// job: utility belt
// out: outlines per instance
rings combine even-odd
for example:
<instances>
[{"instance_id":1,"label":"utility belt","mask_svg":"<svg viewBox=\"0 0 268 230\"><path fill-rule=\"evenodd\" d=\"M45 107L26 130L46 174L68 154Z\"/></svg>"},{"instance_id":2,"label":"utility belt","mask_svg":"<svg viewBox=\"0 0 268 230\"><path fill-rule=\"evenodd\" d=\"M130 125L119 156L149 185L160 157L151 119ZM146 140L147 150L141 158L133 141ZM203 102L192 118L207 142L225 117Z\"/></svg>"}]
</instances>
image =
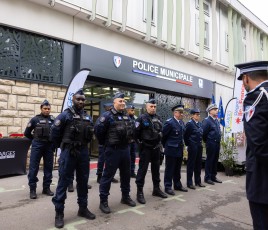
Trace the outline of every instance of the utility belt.
<instances>
[{"instance_id":1,"label":"utility belt","mask_svg":"<svg viewBox=\"0 0 268 230\"><path fill-rule=\"evenodd\" d=\"M105 147L109 147L115 149L123 149L128 148L128 144L122 144L112 145L109 144L105 145Z\"/></svg>"},{"instance_id":2,"label":"utility belt","mask_svg":"<svg viewBox=\"0 0 268 230\"><path fill-rule=\"evenodd\" d=\"M161 144L161 142L155 143L147 143L143 141L141 143L141 147L150 148L151 149L155 149L160 148Z\"/></svg>"},{"instance_id":3,"label":"utility belt","mask_svg":"<svg viewBox=\"0 0 268 230\"><path fill-rule=\"evenodd\" d=\"M33 139L37 141L46 142L51 142L49 139L49 137L45 138L34 137Z\"/></svg>"}]
</instances>

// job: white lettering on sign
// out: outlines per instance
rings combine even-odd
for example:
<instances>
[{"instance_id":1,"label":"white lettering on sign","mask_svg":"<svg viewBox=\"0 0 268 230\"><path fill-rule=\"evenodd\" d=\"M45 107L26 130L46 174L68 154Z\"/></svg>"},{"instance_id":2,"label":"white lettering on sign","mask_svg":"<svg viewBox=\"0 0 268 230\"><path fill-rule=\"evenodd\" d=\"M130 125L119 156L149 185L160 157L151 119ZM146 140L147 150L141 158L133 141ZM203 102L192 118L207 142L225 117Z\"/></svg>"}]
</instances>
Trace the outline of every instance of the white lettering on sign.
<instances>
[{"instance_id":1,"label":"white lettering on sign","mask_svg":"<svg viewBox=\"0 0 268 230\"><path fill-rule=\"evenodd\" d=\"M15 151L2 151L4 152L0 152L0 159L6 159L15 158Z\"/></svg>"},{"instance_id":2,"label":"white lettering on sign","mask_svg":"<svg viewBox=\"0 0 268 230\"><path fill-rule=\"evenodd\" d=\"M150 72L152 73L159 74L159 70L158 66L157 66L150 64L139 61L133 60L133 68L140 69L138 70Z\"/></svg>"}]
</instances>

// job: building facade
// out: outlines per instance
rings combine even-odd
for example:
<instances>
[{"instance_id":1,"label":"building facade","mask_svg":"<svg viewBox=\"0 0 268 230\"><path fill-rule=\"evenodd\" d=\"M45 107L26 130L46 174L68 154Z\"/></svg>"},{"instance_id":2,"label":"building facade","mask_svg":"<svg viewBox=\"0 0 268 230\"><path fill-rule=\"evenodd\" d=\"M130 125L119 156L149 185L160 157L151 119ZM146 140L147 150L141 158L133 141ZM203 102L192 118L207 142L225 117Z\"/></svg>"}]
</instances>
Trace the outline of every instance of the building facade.
<instances>
[{"instance_id":1,"label":"building facade","mask_svg":"<svg viewBox=\"0 0 268 230\"><path fill-rule=\"evenodd\" d=\"M103 103L107 102L115 91L124 91L128 98L128 102L136 105L138 115L142 110L143 102L151 97L157 98L159 106L158 112L164 120L170 115L170 108L181 101L187 108L198 107L202 110L202 117L206 116L205 109L214 93L217 103L221 95L224 105L232 98L235 72L234 64L247 61L268 59L268 27L237 0L125 0L1 0L0 6L0 132L5 136L15 132L19 133L23 132L29 119L39 112L40 102L47 98L52 104L52 114L56 116L60 112L67 87L73 76L83 67L91 70L84 86L88 100L87 108L95 120L101 114Z\"/></svg>"}]
</instances>

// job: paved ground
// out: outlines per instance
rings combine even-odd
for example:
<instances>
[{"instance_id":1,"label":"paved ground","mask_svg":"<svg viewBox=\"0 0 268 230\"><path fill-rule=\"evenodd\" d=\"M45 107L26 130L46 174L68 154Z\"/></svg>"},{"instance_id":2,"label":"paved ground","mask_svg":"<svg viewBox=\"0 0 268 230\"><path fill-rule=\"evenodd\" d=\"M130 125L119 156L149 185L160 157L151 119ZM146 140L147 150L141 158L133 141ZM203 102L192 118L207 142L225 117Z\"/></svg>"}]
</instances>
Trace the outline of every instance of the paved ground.
<instances>
[{"instance_id":1,"label":"paved ground","mask_svg":"<svg viewBox=\"0 0 268 230\"><path fill-rule=\"evenodd\" d=\"M74 229L85 230L83 229L128 230L137 229L142 230L181 229L192 229L197 230L206 229L229 230L252 229L252 225L247 201L245 197L245 176L226 177L221 171L218 176L225 183L208 186L203 189L192 190L186 193L176 191L176 196L170 196L166 200L151 196L152 190L151 174L149 170L146 177L145 196L147 203L143 205L138 204L134 209L120 203L121 194L120 191L120 184L112 184L111 193L109 197L109 203L112 213L107 215L102 213L99 209L98 185L96 182L96 170L92 169L90 177L90 183L93 187L89 192L89 209L97 216L95 220L91 221L77 216L76 192L68 194L65 211L65 229L76 230ZM38 175L41 180L38 185L38 200L29 200L29 193L26 175L0 178L0 229L7 230L14 230L25 229L33 230L54 229L54 207L51 202L51 197L46 196L41 194L42 176L41 170ZM136 200L136 189L135 182L132 178L131 183L132 190L131 193L132 198ZM53 184L51 188L54 192L57 183L58 175L56 170L54 172ZM182 180L184 183L186 178L185 169L183 166L182 175ZM164 169L162 166L161 171L162 182Z\"/></svg>"}]
</instances>

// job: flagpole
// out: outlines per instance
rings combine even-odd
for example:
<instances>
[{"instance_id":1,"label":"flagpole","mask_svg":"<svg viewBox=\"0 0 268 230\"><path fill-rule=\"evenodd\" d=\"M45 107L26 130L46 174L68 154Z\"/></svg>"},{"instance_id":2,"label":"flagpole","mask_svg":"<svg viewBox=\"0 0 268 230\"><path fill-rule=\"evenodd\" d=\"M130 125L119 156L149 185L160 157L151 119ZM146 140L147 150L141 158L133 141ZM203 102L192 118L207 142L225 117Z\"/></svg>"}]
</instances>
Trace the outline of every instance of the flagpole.
<instances>
[{"instance_id":1,"label":"flagpole","mask_svg":"<svg viewBox=\"0 0 268 230\"><path fill-rule=\"evenodd\" d=\"M235 99L237 99L237 97L234 97L230 99L227 103L227 104L225 108L224 114L226 114L226 111L230 102ZM225 125L223 128L223 134L225 134Z\"/></svg>"}]
</instances>

